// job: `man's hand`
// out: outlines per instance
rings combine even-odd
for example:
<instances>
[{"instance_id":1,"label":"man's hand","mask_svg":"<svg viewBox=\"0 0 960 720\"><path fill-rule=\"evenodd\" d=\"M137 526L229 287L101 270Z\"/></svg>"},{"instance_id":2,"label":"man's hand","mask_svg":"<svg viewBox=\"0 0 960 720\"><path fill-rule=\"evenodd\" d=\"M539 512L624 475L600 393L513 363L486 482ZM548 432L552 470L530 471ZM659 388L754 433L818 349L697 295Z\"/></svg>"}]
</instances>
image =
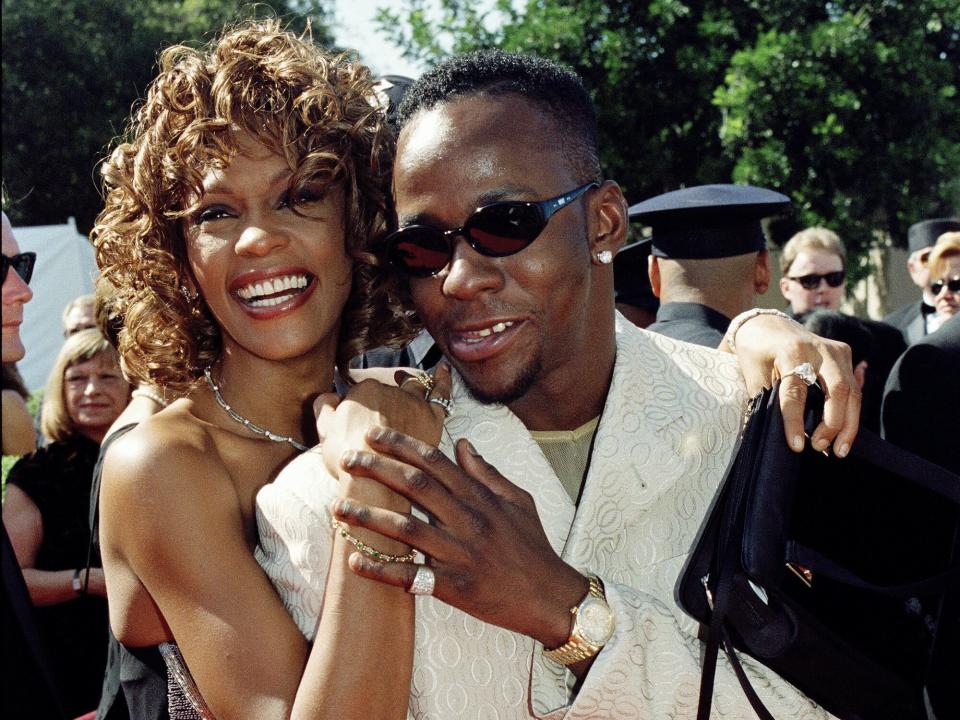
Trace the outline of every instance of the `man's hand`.
<instances>
[{"instance_id":1,"label":"man's hand","mask_svg":"<svg viewBox=\"0 0 960 720\"><path fill-rule=\"evenodd\" d=\"M477 453L466 439L458 441L455 451L459 465L446 458L438 449L394 430L376 429L367 434L367 442L375 452L352 452L343 457L343 467L352 475L374 479L395 490L428 513L431 524L406 513L395 512L341 498L333 506L334 515L351 526L366 528L424 552L437 580L433 596L484 621L534 638L550 649L567 641L571 627L570 610L588 593L588 580L554 552L542 527L532 496L506 479ZM416 566L376 562L354 552L349 565L359 575L409 589L416 571Z\"/></svg>"},{"instance_id":2,"label":"man's hand","mask_svg":"<svg viewBox=\"0 0 960 720\"><path fill-rule=\"evenodd\" d=\"M799 365L806 362L813 366L826 399L822 421L811 435L811 445L820 452L833 444L834 453L839 457L846 457L857 434L861 405L861 394L853 372L850 348L844 343L817 336L795 322L771 315L757 315L741 325L736 335L736 353L750 394L754 394L781 378L779 394L786 437L791 449L800 452L804 446L803 419L807 388L801 378L788 374Z\"/></svg>"}]
</instances>

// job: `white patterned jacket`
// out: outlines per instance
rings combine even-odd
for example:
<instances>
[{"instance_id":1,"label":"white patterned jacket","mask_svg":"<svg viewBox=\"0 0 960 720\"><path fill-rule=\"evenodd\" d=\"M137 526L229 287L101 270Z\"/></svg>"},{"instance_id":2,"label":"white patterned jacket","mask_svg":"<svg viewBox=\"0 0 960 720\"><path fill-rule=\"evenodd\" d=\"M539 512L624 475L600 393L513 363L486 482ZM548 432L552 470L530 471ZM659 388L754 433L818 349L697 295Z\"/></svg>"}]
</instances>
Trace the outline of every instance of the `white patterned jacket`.
<instances>
[{"instance_id":1,"label":"white patterned jacket","mask_svg":"<svg viewBox=\"0 0 960 720\"><path fill-rule=\"evenodd\" d=\"M448 418L441 449L451 456L453 440L464 436L506 477L532 494L551 545L572 566L601 576L616 623L615 634L598 656L577 695L572 694L573 675L541 656L541 647L530 638L482 622L432 597L417 597L414 668L408 716L417 720L560 718L679 720L696 718L702 644L696 638L696 624L679 609L672 596L679 572L735 450L746 400L742 377L733 356L639 330L618 315L616 364L580 504L575 507L529 432L506 407L475 402L454 372L454 413ZM335 480L326 473L317 455L306 452L287 466L273 483L261 489L257 501L261 544L256 555L302 632L310 639L320 612L332 540L328 509L337 492ZM775 717L811 720L830 716L769 670L747 660L744 664L756 690ZM727 661L720 656L712 718L755 718ZM545 592L545 588L518 588L518 592Z\"/></svg>"}]
</instances>

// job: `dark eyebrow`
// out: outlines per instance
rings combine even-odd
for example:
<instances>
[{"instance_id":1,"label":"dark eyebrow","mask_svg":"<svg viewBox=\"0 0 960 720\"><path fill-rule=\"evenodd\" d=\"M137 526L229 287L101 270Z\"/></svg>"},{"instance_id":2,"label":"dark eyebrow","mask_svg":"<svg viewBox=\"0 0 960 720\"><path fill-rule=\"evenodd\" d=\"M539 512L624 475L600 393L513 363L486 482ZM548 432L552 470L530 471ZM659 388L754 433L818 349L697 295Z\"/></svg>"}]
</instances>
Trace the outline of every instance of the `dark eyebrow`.
<instances>
[{"instance_id":1,"label":"dark eyebrow","mask_svg":"<svg viewBox=\"0 0 960 720\"><path fill-rule=\"evenodd\" d=\"M529 200L537 198L537 193L532 187L516 184L506 184L490 189L477 196L473 208L474 209L496 202L507 200ZM414 225L430 225L439 226L443 224L438 222L433 214L429 212L420 212L422 213L405 214L398 215L398 226L402 228ZM463 222L467 221L465 216Z\"/></svg>"}]
</instances>

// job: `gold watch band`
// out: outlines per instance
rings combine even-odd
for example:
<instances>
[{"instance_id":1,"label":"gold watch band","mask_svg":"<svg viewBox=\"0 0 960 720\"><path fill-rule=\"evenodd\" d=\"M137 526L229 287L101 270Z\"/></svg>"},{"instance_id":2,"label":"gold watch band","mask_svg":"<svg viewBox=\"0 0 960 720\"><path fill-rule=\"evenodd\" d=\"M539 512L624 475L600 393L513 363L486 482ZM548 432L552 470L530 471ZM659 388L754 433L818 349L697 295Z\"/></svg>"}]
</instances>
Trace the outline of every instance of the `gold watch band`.
<instances>
[{"instance_id":1,"label":"gold watch band","mask_svg":"<svg viewBox=\"0 0 960 720\"><path fill-rule=\"evenodd\" d=\"M553 661L566 666L591 657L599 653L602 647L589 643L574 631L563 645L551 650L544 648L543 656ZM588 574L589 584L588 595L606 601L603 585L599 578ZM570 609L570 613L575 618L582 602ZM576 625L574 620L574 629Z\"/></svg>"}]
</instances>

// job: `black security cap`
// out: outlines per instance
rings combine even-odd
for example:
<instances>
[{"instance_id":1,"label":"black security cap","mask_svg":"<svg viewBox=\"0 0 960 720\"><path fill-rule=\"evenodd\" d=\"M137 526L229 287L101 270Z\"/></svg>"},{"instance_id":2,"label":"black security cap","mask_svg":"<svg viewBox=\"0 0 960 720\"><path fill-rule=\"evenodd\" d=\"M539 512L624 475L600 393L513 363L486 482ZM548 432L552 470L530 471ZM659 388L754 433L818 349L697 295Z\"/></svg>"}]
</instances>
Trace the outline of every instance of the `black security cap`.
<instances>
[{"instance_id":1,"label":"black security cap","mask_svg":"<svg viewBox=\"0 0 960 720\"><path fill-rule=\"evenodd\" d=\"M953 218L940 218L922 221L910 226L908 232L908 246L911 253L933 246L940 235L947 232L960 231L960 220Z\"/></svg>"},{"instance_id":2,"label":"black security cap","mask_svg":"<svg viewBox=\"0 0 960 720\"><path fill-rule=\"evenodd\" d=\"M373 89L378 95L382 106L386 109L386 115L389 125L395 126L397 112L404 95L409 87L413 84L414 80L406 76L394 75L386 75L379 77Z\"/></svg>"},{"instance_id":3,"label":"black security cap","mask_svg":"<svg viewBox=\"0 0 960 720\"><path fill-rule=\"evenodd\" d=\"M782 213L790 206L789 197L770 190L746 185L717 184L691 187L670 192L648 199L629 208L629 217L652 227L652 254L658 257L680 259L704 259L728 257L759 251L766 245L760 221L764 218Z\"/></svg>"}]
</instances>

